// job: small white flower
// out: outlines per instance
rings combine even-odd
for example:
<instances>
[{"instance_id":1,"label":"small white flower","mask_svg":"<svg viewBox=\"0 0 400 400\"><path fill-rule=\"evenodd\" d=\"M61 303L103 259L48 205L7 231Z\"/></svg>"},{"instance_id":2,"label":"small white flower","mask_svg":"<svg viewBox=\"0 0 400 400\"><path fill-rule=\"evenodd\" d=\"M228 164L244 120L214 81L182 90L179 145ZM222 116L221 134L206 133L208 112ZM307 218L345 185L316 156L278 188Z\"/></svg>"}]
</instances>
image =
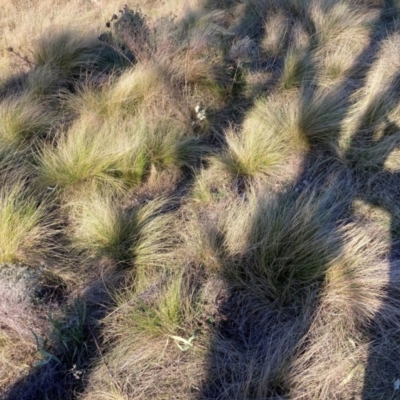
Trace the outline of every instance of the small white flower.
<instances>
[{"instance_id":1,"label":"small white flower","mask_svg":"<svg viewBox=\"0 0 400 400\"><path fill-rule=\"evenodd\" d=\"M206 109L204 108L202 109L199 104L195 107L196 117L199 121L202 121L206 119Z\"/></svg>"}]
</instances>

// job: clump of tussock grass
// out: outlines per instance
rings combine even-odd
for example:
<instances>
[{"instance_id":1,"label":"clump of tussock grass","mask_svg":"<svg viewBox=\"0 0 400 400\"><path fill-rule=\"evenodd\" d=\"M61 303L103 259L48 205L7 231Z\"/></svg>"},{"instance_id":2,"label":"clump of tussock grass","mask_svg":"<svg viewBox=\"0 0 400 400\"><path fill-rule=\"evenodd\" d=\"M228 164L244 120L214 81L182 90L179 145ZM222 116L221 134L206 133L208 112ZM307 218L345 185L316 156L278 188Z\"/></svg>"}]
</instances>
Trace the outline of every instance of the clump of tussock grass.
<instances>
[{"instance_id":1,"label":"clump of tussock grass","mask_svg":"<svg viewBox=\"0 0 400 400\"><path fill-rule=\"evenodd\" d=\"M311 18L310 19L314 36L315 46L324 46L327 42L335 40L339 36L344 33L347 35L356 33L360 30L365 32L366 28L365 24L368 20L371 14L367 11L363 11L361 9L347 1L339 1L326 0L322 1L315 1L311 2L309 10Z\"/></svg>"},{"instance_id":2,"label":"clump of tussock grass","mask_svg":"<svg viewBox=\"0 0 400 400\"><path fill-rule=\"evenodd\" d=\"M283 56L285 48L287 44L288 36L290 25L290 19L284 12L280 11L269 16L267 18L264 29L265 33L264 37L261 42L261 49L265 52L267 56L278 58Z\"/></svg>"},{"instance_id":3,"label":"clump of tussock grass","mask_svg":"<svg viewBox=\"0 0 400 400\"><path fill-rule=\"evenodd\" d=\"M122 67L125 59L115 50L98 40L95 35L81 33L68 30L61 30L50 32L39 39L33 51L33 56L32 61L34 65L41 67L48 65L59 74L60 78L78 79L86 72L106 72L114 68Z\"/></svg>"},{"instance_id":4,"label":"clump of tussock grass","mask_svg":"<svg viewBox=\"0 0 400 400\"><path fill-rule=\"evenodd\" d=\"M390 304L385 307L389 278L389 265L385 258L389 242L381 239L381 233L371 234L373 228L350 223L337 225L338 215L348 200L345 195L332 199L333 187L317 199L303 193L291 199L296 203L305 201L320 211L316 214L303 204L297 209L293 202L289 208L279 199L269 214L271 218L267 221L257 212L257 217L240 220L237 216L243 216L243 210L232 212L233 218L228 217L228 225L234 221L236 229L224 227L226 255L233 255L232 259L226 258L226 273L238 281L236 290L227 304L229 324L224 325L221 337L216 338L213 343L209 381L204 398L269 398L284 393L291 398L346 398L363 391L365 366L368 355L379 358L370 345L371 337L378 338L395 328L397 320L389 321L390 329L383 321L393 315ZM288 263L289 271L281 288L291 287L291 294L287 291L286 302L280 304L282 292L269 293L267 278L261 281L257 266L260 259L268 261L268 248L277 253L271 256L271 274L276 289L280 273L280 260ZM391 372L382 371L383 356L376 363L377 371L367 373L377 379L379 390L389 395L393 389L386 377L395 375L395 362L389 350L395 348L395 338L391 336L388 343L380 346ZM370 325L380 311L378 329L371 334ZM234 369L222 361L229 355L234 361ZM299 218L302 214L308 222L304 225L300 220L288 222L292 217ZM241 206L249 212L252 202L251 198ZM249 255L249 264L241 264L245 253ZM299 242L291 235L291 230L302 237ZM259 270L264 275L268 269L265 262ZM265 204L273 204L275 199L265 198ZM290 286L299 278L300 286ZM310 250L311 258L303 256ZM279 227L270 237L273 227ZM258 236L251 237L256 231L260 232ZM345 202L338 206L338 200ZM239 328L241 333L233 334Z\"/></svg>"},{"instance_id":5,"label":"clump of tussock grass","mask_svg":"<svg viewBox=\"0 0 400 400\"><path fill-rule=\"evenodd\" d=\"M189 12L178 23L176 27L170 29L170 33L165 40L160 40L158 50L153 54L156 60L175 87L197 102L203 102L208 105L219 105L224 102L224 96L231 85L233 73L232 66L225 59L231 43L234 36L224 27L224 21L226 14L222 9L213 11Z\"/></svg>"},{"instance_id":6,"label":"clump of tussock grass","mask_svg":"<svg viewBox=\"0 0 400 400\"><path fill-rule=\"evenodd\" d=\"M291 89L294 87L299 87L302 81L306 78L308 70L310 67L309 62L310 62L309 58L310 56L306 49L302 48L293 47L289 48L284 58L284 62L282 74L281 79L281 87L286 90Z\"/></svg>"},{"instance_id":7,"label":"clump of tussock grass","mask_svg":"<svg viewBox=\"0 0 400 400\"><path fill-rule=\"evenodd\" d=\"M320 51L315 53L315 61L319 68L317 68L320 82L325 85L331 85L335 83L339 80L348 78L348 74L351 72L355 76L354 64L365 47L365 38L349 38L345 37L333 45L326 46Z\"/></svg>"},{"instance_id":8,"label":"clump of tussock grass","mask_svg":"<svg viewBox=\"0 0 400 400\"><path fill-rule=\"evenodd\" d=\"M396 127L393 133L383 132L383 136L370 138L366 137L362 138L356 138L351 149L347 152L346 161L351 163L358 171L362 172L365 177L368 174L379 174L391 171L393 174L398 170L399 166L397 157L399 153L398 148L400 141L400 137L398 129ZM389 131L390 127L387 128ZM355 145L356 142L358 146Z\"/></svg>"},{"instance_id":9,"label":"clump of tussock grass","mask_svg":"<svg viewBox=\"0 0 400 400\"><path fill-rule=\"evenodd\" d=\"M58 71L54 69L52 65L47 64L33 68L27 73L23 89L29 96L42 104L47 108L51 109L53 108L57 110L56 106L60 107L59 95L61 91L66 90L69 84L68 80L64 77L59 75Z\"/></svg>"},{"instance_id":10,"label":"clump of tussock grass","mask_svg":"<svg viewBox=\"0 0 400 400\"><path fill-rule=\"evenodd\" d=\"M92 115L109 122L114 119L117 124L121 119L129 118L153 107L157 109L159 114L161 109L167 114L174 110L175 115L179 115L179 96L170 83L168 74L164 73L162 68L154 61L149 60L138 64L118 76L112 74L106 83L102 84L99 88L89 85L78 90L78 95L69 96L67 103L67 108L74 114L79 116ZM178 108L174 103L178 102Z\"/></svg>"},{"instance_id":11,"label":"clump of tussock grass","mask_svg":"<svg viewBox=\"0 0 400 400\"><path fill-rule=\"evenodd\" d=\"M339 78L355 79L362 78L366 68L365 61L368 46L371 44L371 28L376 21L376 13L347 4L346 7L351 7L352 11L346 16L348 23L346 27L333 36L328 36L329 39L315 50L315 60L317 67L316 73L324 84L331 84ZM358 14L354 19L354 12ZM330 18L329 14L323 17ZM320 24L324 25L321 20Z\"/></svg>"},{"instance_id":12,"label":"clump of tussock grass","mask_svg":"<svg viewBox=\"0 0 400 400\"><path fill-rule=\"evenodd\" d=\"M192 318L195 311L192 307L191 300L184 291L185 290L182 273L168 278L164 284L159 285L158 290L153 288L155 292L152 294L148 292L140 293L136 292L136 299L137 303L135 307L127 311L130 316L127 322L131 324L131 329L126 331L127 334L131 333L144 334L148 337L161 337L167 334L179 335L185 331L189 322L189 318ZM139 283L139 287L143 286ZM129 297L132 298L132 293Z\"/></svg>"},{"instance_id":13,"label":"clump of tussock grass","mask_svg":"<svg viewBox=\"0 0 400 400\"><path fill-rule=\"evenodd\" d=\"M57 142L56 147L52 144L47 144L43 146L37 156L37 165L38 181L42 187L56 187L59 189L67 189L85 183L96 182L103 185L118 187L120 184L118 179L113 176L114 166L117 156L115 138L111 138L110 132L100 128L98 124L93 123L93 119L86 118L77 122L66 132L62 133ZM96 126L99 131L95 136L94 132Z\"/></svg>"},{"instance_id":14,"label":"clump of tussock grass","mask_svg":"<svg viewBox=\"0 0 400 400\"><path fill-rule=\"evenodd\" d=\"M295 95L291 93L287 96L271 96L266 99L258 100L254 108L244 122L242 132L238 133L230 131L226 136L228 149L219 156L212 159L214 164L234 176L253 177L261 175L284 178L288 173L288 169L280 167L287 161L288 155L313 147L332 149L336 148L342 120L346 108L346 100L333 90L328 92L308 87L303 88Z\"/></svg>"},{"instance_id":15,"label":"clump of tussock grass","mask_svg":"<svg viewBox=\"0 0 400 400\"><path fill-rule=\"evenodd\" d=\"M160 98L164 98L167 93L167 86L165 82L165 78L157 64L149 62L147 63L139 64L134 68L128 71L122 75L111 89L108 97L103 100L109 103L111 107L110 111L111 115L114 111L119 114L126 115L132 115L136 113L140 105L147 105L151 104Z\"/></svg>"},{"instance_id":16,"label":"clump of tussock grass","mask_svg":"<svg viewBox=\"0 0 400 400\"><path fill-rule=\"evenodd\" d=\"M223 236L221 231L220 222L213 220L209 213L192 211L187 217L191 221L182 228L181 235L186 248L185 255L186 259L195 265L205 268L208 274L223 272L224 260L224 253L222 245L223 241Z\"/></svg>"},{"instance_id":17,"label":"clump of tussock grass","mask_svg":"<svg viewBox=\"0 0 400 400\"><path fill-rule=\"evenodd\" d=\"M188 40L189 44L192 39L196 39L200 36L212 41L218 41L223 38L216 36L216 32L222 35L229 35L228 31L224 27L224 23L227 17L226 12L222 9L207 11L209 10L197 10L189 8L181 20L179 20L175 29L175 34L178 40L181 39Z\"/></svg>"},{"instance_id":18,"label":"clump of tussock grass","mask_svg":"<svg viewBox=\"0 0 400 400\"><path fill-rule=\"evenodd\" d=\"M268 99L264 98L257 101L253 109L248 114L243 124L243 128L241 132L236 132L232 129L226 132L226 139L227 149L221 153L211 158L211 163L215 169L219 169L234 177L247 177L252 178L262 175L275 177L285 172L285 168L281 168L286 161L289 155L293 150L286 132L279 124L287 123L282 115L282 121L279 114L274 111L278 101L276 103L272 97Z\"/></svg>"},{"instance_id":19,"label":"clump of tussock grass","mask_svg":"<svg viewBox=\"0 0 400 400\"><path fill-rule=\"evenodd\" d=\"M272 304L269 308L248 292L236 293L235 297L229 299L227 303L231 309L228 315L230 319L230 325L222 323L223 331L213 340L211 349L212 355L209 359L209 373L207 383L202 392L203 398L210 399L217 398L238 400L242 398L277 398L287 391L285 378L289 372L288 368L293 360L297 343L308 327L308 320L311 316L312 305L317 299L311 289L309 297L304 303L303 308L298 314L289 307L276 309ZM226 363L227 356L232 362ZM258 335L253 331L257 329Z\"/></svg>"},{"instance_id":20,"label":"clump of tussock grass","mask_svg":"<svg viewBox=\"0 0 400 400\"><path fill-rule=\"evenodd\" d=\"M392 34L382 43L374 63L366 76L366 81L365 86L361 89L364 96L362 103L359 105L365 108L362 110L369 119L366 123L358 125L361 127L371 125L371 121L377 121L379 115L384 118L385 114L382 109L383 103L386 102L386 109L390 110L397 98L396 87L398 75L399 57L399 51L396 45L399 39L399 33Z\"/></svg>"},{"instance_id":21,"label":"clump of tussock grass","mask_svg":"<svg viewBox=\"0 0 400 400\"><path fill-rule=\"evenodd\" d=\"M79 0L75 0L67 3L57 4L52 1L45 3L35 3L27 7L27 5L18 1L11 3L4 2L0 5L3 24L3 47L13 46L17 51L21 51L31 59L30 50L36 47L38 39L43 36L47 36L55 32L59 32L63 30L77 32L92 32L98 30L98 27L103 25L104 21L104 16L116 9L114 4L104 4L100 7L99 2L83 3ZM16 59L9 53L4 55L0 65L3 72L12 70L15 74Z\"/></svg>"},{"instance_id":22,"label":"clump of tussock grass","mask_svg":"<svg viewBox=\"0 0 400 400\"><path fill-rule=\"evenodd\" d=\"M71 243L73 248L80 253L85 252L88 257L95 258L107 257L118 262L128 262L131 257L129 249L135 235L135 223L134 219L129 218L119 204L118 198L109 195L107 196L95 192L84 200L80 199L68 204L68 211L71 227Z\"/></svg>"},{"instance_id":23,"label":"clump of tussock grass","mask_svg":"<svg viewBox=\"0 0 400 400\"><path fill-rule=\"evenodd\" d=\"M162 214L162 209L165 205L165 201L155 200L144 206L137 205L133 208L124 209L120 198L105 191L94 191L84 199L78 197L75 201L71 200L67 205L70 224L69 234L72 248L76 251L90 258L100 259L104 257L112 261L126 265L133 262L136 270L147 268L161 264L162 253L166 254L172 245L166 233L172 217L167 214Z\"/></svg>"},{"instance_id":24,"label":"clump of tussock grass","mask_svg":"<svg viewBox=\"0 0 400 400\"><path fill-rule=\"evenodd\" d=\"M28 93L21 97L9 98L0 102L0 117L2 121L0 132L0 139L11 144L19 145L25 142L37 139L42 139L49 135L51 129L57 121L57 119L53 111L48 109L43 105L35 101Z\"/></svg>"},{"instance_id":25,"label":"clump of tussock grass","mask_svg":"<svg viewBox=\"0 0 400 400\"><path fill-rule=\"evenodd\" d=\"M232 194L232 180L230 175L217 166L214 169L212 166L208 168L200 170L196 177L191 194L193 200L201 204L211 204L218 203L220 199L229 198Z\"/></svg>"},{"instance_id":26,"label":"clump of tussock grass","mask_svg":"<svg viewBox=\"0 0 400 400\"><path fill-rule=\"evenodd\" d=\"M314 61L310 46L311 42L310 36L300 22L295 22L291 30L290 38L288 37L287 49L283 59L283 66L280 81L280 89L289 90L295 87L299 87L302 82L312 81L313 77L313 65Z\"/></svg>"},{"instance_id":27,"label":"clump of tussock grass","mask_svg":"<svg viewBox=\"0 0 400 400\"><path fill-rule=\"evenodd\" d=\"M301 88L297 101L297 105L293 108L289 105L285 111L287 116L287 128L292 134L295 141L297 140L301 142L306 146L329 149L333 149L337 147L343 119L348 107L348 102L345 96L339 90L333 89L326 91L307 85Z\"/></svg>"},{"instance_id":28,"label":"clump of tussock grass","mask_svg":"<svg viewBox=\"0 0 400 400\"><path fill-rule=\"evenodd\" d=\"M272 198L266 195L250 194L249 200L239 202L228 215L224 228L225 236L224 243L228 257L232 257L233 265L225 271L252 292L266 299L271 298L287 304L294 300L293 296L300 296L301 291L323 279L330 261L340 253L341 241L334 223L341 214L341 203L345 202L346 197L338 193L337 189L327 188L324 193L315 193L307 190L299 195L294 192Z\"/></svg>"},{"instance_id":29,"label":"clump of tussock grass","mask_svg":"<svg viewBox=\"0 0 400 400\"><path fill-rule=\"evenodd\" d=\"M268 11L272 8L268 1L258 1L250 0L244 3L238 3L234 5L235 18L231 30L239 37L245 37L247 36L258 41L263 34L263 24L265 21L264 16L268 14Z\"/></svg>"},{"instance_id":30,"label":"clump of tussock grass","mask_svg":"<svg viewBox=\"0 0 400 400\"><path fill-rule=\"evenodd\" d=\"M34 264L53 255L54 245L53 240L54 236L57 231L55 222L48 217L48 211L46 203L38 204L37 200L25 189L23 182L14 182L12 186L5 185L1 188L0 195L0 213L1 217L0 232L0 262L22 262Z\"/></svg>"},{"instance_id":31,"label":"clump of tussock grass","mask_svg":"<svg viewBox=\"0 0 400 400\"><path fill-rule=\"evenodd\" d=\"M142 117L138 122L139 128L142 132L143 137L145 137L146 155L150 163L158 167L170 169L186 167L190 168L197 165L200 159L206 155L210 149L208 145L204 143L200 137L196 137L187 132L182 124L169 118L152 121L146 127L146 123Z\"/></svg>"}]
</instances>

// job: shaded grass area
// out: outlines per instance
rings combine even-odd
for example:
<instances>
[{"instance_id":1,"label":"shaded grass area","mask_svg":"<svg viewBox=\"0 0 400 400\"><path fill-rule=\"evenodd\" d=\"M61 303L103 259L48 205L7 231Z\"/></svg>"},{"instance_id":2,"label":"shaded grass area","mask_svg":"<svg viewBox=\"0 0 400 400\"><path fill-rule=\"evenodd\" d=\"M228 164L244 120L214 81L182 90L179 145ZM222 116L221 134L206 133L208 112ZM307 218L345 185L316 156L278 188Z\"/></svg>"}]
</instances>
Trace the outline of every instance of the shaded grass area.
<instances>
[{"instance_id":1,"label":"shaded grass area","mask_svg":"<svg viewBox=\"0 0 400 400\"><path fill-rule=\"evenodd\" d=\"M291 399L396 399L399 395L399 264L398 147L400 131L398 117L399 5L396 1L348 0L245 0L179 4L177 15L169 14L169 5L143 1L143 10L126 7L104 18L105 27L99 32L65 29L47 31L20 58L14 48L10 52L21 71L10 75L0 90L0 263L0 294L9 299L0 310L0 392L3 399ZM75 7L89 14L103 2L83 8L78 0ZM19 318L24 314L31 316L24 327ZM17 281L21 270L28 278Z\"/></svg>"}]
</instances>

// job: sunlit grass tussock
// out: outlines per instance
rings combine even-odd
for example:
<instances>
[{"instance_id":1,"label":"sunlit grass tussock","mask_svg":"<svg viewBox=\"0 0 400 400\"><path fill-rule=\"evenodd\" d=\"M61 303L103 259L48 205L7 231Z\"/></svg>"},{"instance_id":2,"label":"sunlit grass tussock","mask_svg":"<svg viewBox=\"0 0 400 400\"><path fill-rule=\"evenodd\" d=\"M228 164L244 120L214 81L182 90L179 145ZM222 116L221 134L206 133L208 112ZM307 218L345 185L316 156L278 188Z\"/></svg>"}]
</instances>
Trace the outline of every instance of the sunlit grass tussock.
<instances>
[{"instance_id":1,"label":"sunlit grass tussock","mask_svg":"<svg viewBox=\"0 0 400 400\"><path fill-rule=\"evenodd\" d=\"M163 264L158 260L172 250L173 236L169 236L167 231L171 223L171 216L167 214L163 215L161 211L166 202L154 201L146 205L130 208L123 207L121 199L106 190L95 190L82 199L71 200L67 205L70 217L70 238L73 249L84 254L90 258L98 258L105 257L115 262L125 264L133 263L134 269L149 268Z\"/></svg>"},{"instance_id":2,"label":"sunlit grass tussock","mask_svg":"<svg viewBox=\"0 0 400 400\"><path fill-rule=\"evenodd\" d=\"M1 215L0 234L1 245L0 246L0 259L2 263L15 262L37 263L45 258L51 256L54 244L52 240L56 232L55 223L49 219L47 208L45 202L39 205L33 196L28 193L24 187L24 182L17 182L12 186L6 185L2 187L0 194L0 211Z\"/></svg>"}]
</instances>

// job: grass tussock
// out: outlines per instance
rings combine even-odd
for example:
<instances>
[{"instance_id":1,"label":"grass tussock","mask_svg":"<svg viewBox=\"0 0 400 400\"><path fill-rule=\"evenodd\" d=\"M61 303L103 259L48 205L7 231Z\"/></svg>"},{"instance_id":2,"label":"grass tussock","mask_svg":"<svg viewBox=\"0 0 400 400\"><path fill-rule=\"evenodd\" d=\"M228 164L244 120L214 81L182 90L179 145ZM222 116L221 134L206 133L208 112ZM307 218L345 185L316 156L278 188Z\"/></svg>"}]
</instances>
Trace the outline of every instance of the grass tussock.
<instances>
[{"instance_id":1,"label":"grass tussock","mask_svg":"<svg viewBox=\"0 0 400 400\"><path fill-rule=\"evenodd\" d=\"M290 177L290 171L285 166L290 155L298 154L310 147L319 147L332 150L336 147L343 117L346 109L346 99L341 98L339 93L334 90L330 91L315 90L311 87L304 87L299 94L258 100L254 108L244 121L242 132L230 131L226 133L227 150L216 157L212 158L212 163L232 175L243 177L253 177L261 175L271 176L279 180L285 179L285 175Z\"/></svg>"},{"instance_id":2,"label":"grass tussock","mask_svg":"<svg viewBox=\"0 0 400 400\"><path fill-rule=\"evenodd\" d=\"M360 12L360 9L356 6L352 6L350 2L344 1L339 2L328 0L322 1L315 1L311 3L310 11L312 23L312 27L314 31L316 44L319 46L323 46L329 41L333 41L345 33L347 34L354 34L360 31L364 31L368 32L366 25L370 16L368 9Z\"/></svg>"},{"instance_id":3,"label":"grass tussock","mask_svg":"<svg viewBox=\"0 0 400 400\"><path fill-rule=\"evenodd\" d=\"M365 232L354 226L348 226L343 234L348 238L343 254L331 264L327 273L324 288L324 294L317 315L309 332L303 339L310 342L306 352L298 357L292 367L291 376L293 387L292 396L299 399L304 393L304 388L301 382L307 381L312 382L312 386L306 389L306 397L327 396L334 391L337 396L347 397L354 393L362 391L362 382L369 373L365 368L365 363L370 347L367 332L367 328L382 305L385 295L385 288L388 282L388 265L382 264L378 257L385 250L379 241L367 236ZM309 367L304 368L308 363Z\"/></svg>"},{"instance_id":4,"label":"grass tussock","mask_svg":"<svg viewBox=\"0 0 400 400\"><path fill-rule=\"evenodd\" d=\"M225 152L217 156L212 158L212 163L216 168L221 169L235 177L255 177L259 175L275 176L284 172L283 165L292 151L287 137L287 133L281 125L287 122L284 120L285 116L274 113L276 102L270 99L259 99L253 110L248 115L243 124L243 129L240 133L233 130L226 131L226 140L227 148Z\"/></svg>"},{"instance_id":5,"label":"grass tussock","mask_svg":"<svg viewBox=\"0 0 400 400\"><path fill-rule=\"evenodd\" d=\"M300 296L303 287L308 288L312 282L317 282L325 276L330 259L335 258L340 251L340 237L335 232L335 227L332 223L340 210L340 203L342 199L328 189L324 194L309 193L306 191L300 195L287 194L284 198L278 197L272 200L268 195L260 196L253 194L248 201L239 203L236 209L229 214L224 228L226 232L225 241L226 251L233 260L237 260L237 264L228 269L231 273L252 291L263 297L278 299L284 302L294 299L290 296ZM327 236L329 231L329 240Z\"/></svg>"},{"instance_id":6,"label":"grass tussock","mask_svg":"<svg viewBox=\"0 0 400 400\"><path fill-rule=\"evenodd\" d=\"M61 32L52 32L46 37L41 38L38 42L33 57L33 63L40 67L48 64L54 70L60 71L61 76L72 77L79 75L86 69L96 69L97 65L101 65L100 61L102 46L96 37L79 37L76 33L65 31Z\"/></svg>"},{"instance_id":7,"label":"grass tussock","mask_svg":"<svg viewBox=\"0 0 400 400\"><path fill-rule=\"evenodd\" d=\"M132 263L137 269L160 265L158 259L171 250L172 243L166 236L166 228L171 220L171 215L162 215L161 211L166 202L154 201L142 206L137 206L131 209L124 207L119 198L106 191L95 191L83 200L79 199L72 201L68 204L71 228L71 239L72 247L79 252L85 253L88 257L100 259L105 257L115 262L126 264Z\"/></svg>"},{"instance_id":8,"label":"grass tussock","mask_svg":"<svg viewBox=\"0 0 400 400\"><path fill-rule=\"evenodd\" d=\"M366 78L366 85L354 94L354 100L347 116L342 143L343 153L347 161L359 168L375 171L380 170L385 163L393 168L395 164L394 159L397 150L398 132L398 123L397 119L398 99L396 88L398 84L398 78L395 67L397 50L394 46L397 34L387 38L382 44L379 55Z\"/></svg>"},{"instance_id":9,"label":"grass tussock","mask_svg":"<svg viewBox=\"0 0 400 400\"><path fill-rule=\"evenodd\" d=\"M138 65L122 74L120 77L111 79L109 83L102 85L100 89L94 90L89 87L79 92L80 96L72 96L69 102L69 107L74 111L78 113L89 114L94 114L107 120L135 115L143 106L147 107L154 102L163 101L165 96L167 96L167 87L165 80L157 66L150 62L143 65Z\"/></svg>"},{"instance_id":10,"label":"grass tussock","mask_svg":"<svg viewBox=\"0 0 400 400\"><path fill-rule=\"evenodd\" d=\"M52 240L56 232L55 223L48 216L49 213L45 204L38 204L37 200L25 190L23 182L19 182L11 186L3 186L1 190L0 199L1 225L0 232L1 242L0 259L2 263L18 262L35 263L51 255L53 245Z\"/></svg>"},{"instance_id":11,"label":"grass tussock","mask_svg":"<svg viewBox=\"0 0 400 400\"><path fill-rule=\"evenodd\" d=\"M261 46L262 50L271 55L275 57L279 57L283 55L286 45L287 37L289 30L290 19L283 12L274 14L268 18L265 24L265 35L262 41Z\"/></svg>"},{"instance_id":12,"label":"grass tussock","mask_svg":"<svg viewBox=\"0 0 400 400\"><path fill-rule=\"evenodd\" d=\"M2 124L0 133L2 140L12 144L20 145L24 142L42 138L47 136L50 132L52 127L56 121L54 114L40 104L35 103L29 94L21 98L11 98L2 102L0 106L0 113Z\"/></svg>"}]
</instances>

